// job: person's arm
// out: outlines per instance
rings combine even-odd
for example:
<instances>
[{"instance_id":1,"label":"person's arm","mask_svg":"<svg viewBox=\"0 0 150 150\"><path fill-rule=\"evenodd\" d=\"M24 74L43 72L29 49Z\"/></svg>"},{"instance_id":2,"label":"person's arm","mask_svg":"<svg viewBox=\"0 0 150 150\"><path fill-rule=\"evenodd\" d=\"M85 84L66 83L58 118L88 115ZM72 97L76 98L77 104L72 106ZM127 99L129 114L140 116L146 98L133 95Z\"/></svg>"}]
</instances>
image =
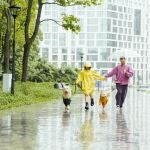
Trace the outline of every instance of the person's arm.
<instances>
[{"instance_id":1,"label":"person's arm","mask_svg":"<svg viewBox=\"0 0 150 150\"><path fill-rule=\"evenodd\" d=\"M83 77L82 73L81 71L78 75L76 82L76 84L80 83L81 81L82 83Z\"/></svg>"},{"instance_id":2,"label":"person's arm","mask_svg":"<svg viewBox=\"0 0 150 150\"><path fill-rule=\"evenodd\" d=\"M113 76L117 74L118 68L119 67L116 67L112 69L106 76L106 78L112 77Z\"/></svg>"},{"instance_id":3,"label":"person's arm","mask_svg":"<svg viewBox=\"0 0 150 150\"><path fill-rule=\"evenodd\" d=\"M129 68L127 72L125 73L126 77L130 78L131 77L134 75L134 72L132 68L131 67L130 65Z\"/></svg>"},{"instance_id":4,"label":"person's arm","mask_svg":"<svg viewBox=\"0 0 150 150\"><path fill-rule=\"evenodd\" d=\"M92 74L94 78L95 79L104 81L105 79L106 81L106 78L98 74L97 72L93 71L93 74Z\"/></svg>"}]
</instances>

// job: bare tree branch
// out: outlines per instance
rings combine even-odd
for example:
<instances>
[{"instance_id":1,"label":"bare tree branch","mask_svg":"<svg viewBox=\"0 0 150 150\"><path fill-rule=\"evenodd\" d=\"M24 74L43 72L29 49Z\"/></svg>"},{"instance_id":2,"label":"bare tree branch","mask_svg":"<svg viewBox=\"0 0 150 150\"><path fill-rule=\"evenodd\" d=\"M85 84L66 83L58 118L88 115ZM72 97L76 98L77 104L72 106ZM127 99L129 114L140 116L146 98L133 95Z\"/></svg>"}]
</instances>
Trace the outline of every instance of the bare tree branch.
<instances>
[{"instance_id":1,"label":"bare tree branch","mask_svg":"<svg viewBox=\"0 0 150 150\"><path fill-rule=\"evenodd\" d=\"M66 5L62 5L58 3L54 2L52 3L48 2L44 2L44 3L41 4L44 5L56 5L64 7L75 6L79 5L80 4L76 4Z\"/></svg>"},{"instance_id":2,"label":"bare tree branch","mask_svg":"<svg viewBox=\"0 0 150 150\"><path fill-rule=\"evenodd\" d=\"M53 19L44 19L39 22L41 23L47 21L52 21L59 25L59 26L63 26L58 22L61 22Z\"/></svg>"}]
</instances>

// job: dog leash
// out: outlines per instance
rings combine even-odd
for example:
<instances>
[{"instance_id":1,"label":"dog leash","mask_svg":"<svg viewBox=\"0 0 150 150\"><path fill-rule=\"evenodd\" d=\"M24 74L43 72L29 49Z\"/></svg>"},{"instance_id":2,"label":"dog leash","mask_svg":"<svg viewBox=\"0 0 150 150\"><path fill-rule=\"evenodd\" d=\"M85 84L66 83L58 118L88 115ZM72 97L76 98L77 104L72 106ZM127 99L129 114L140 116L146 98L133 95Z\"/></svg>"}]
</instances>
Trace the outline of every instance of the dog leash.
<instances>
[{"instance_id":1,"label":"dog leash","mask_svg":"<svg viewBox=\"0 0 150 150\"><path fill-rule=\"evenodd\" d=\"M106 81L102 81L102 87L101 94L102 92L103 90L104 92L104 82L108 82ZM112 86L110 92L112 92L117 88L113 87L112 89Z\"/></svg>"}]
</instances>

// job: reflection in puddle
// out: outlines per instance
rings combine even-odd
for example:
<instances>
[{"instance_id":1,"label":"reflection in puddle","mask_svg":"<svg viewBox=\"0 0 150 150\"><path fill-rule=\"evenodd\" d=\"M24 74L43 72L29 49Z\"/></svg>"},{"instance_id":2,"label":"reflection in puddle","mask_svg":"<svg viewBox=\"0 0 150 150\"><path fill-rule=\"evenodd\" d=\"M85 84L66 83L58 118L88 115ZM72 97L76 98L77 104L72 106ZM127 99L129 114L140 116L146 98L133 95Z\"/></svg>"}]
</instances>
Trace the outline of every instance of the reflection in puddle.
<instances>
[{"instance_id":1,"label":"reflection in puddle","mask_svg":"<svg viewBox=\"0 0 150 150\"><path fill-rule=\"evenodd\" d=\"M99 114L100 121L107 121L108 119L108 115L106 111L105 110L101 110L103 111Z\"/></svg>"},{"instance_id":2,"label":"reflection in puddle","mask_svg":"<svg viewBox=\"0 0 150 150\"><path fill-rule=\"evenodd\" d=\"M65 127L69 126L70 121L70 117L71 115L69 111L69 113L65 112L63 112L62 119L62 126Z\"/></svg>"},{"instance_id":3,"label":"reflection in puddle","mask_svg":"<svg viewBox=\"0 0 150 150\"><path fill-rule=\"evenodd\" d=\"M90 146L90 145L94 140L94 134L93 119L93 111L89 112L90 111L86 111L85 114L85 116L83 124L81 126L80 137L80 141L81 141L83 145L83 149L85 150L89 150Z\"/></svg>"},{"instance_id":4,"label":"reflection in puddle","mask_svg":"<svg viewBox=\"0 0 150 150\"><path fill-rule=\"evenodd\" d=\"M0 149L5 150L70 150L150 150L150 133L149 135L150 127L150 112L149 105L150 107L149 95L139 92L130 90L123 111L116 111L115 104L115 100L109 102L113 102L107 107L106 111L99 112L99 109L96 109L96 105L93 110L86 111L82 109L80 95L74 98L72 102L72 106L71 113L63 113L64 107L60 101L53 103L49 103L23 107L10 110L0 113Z\"/></svg>"}]
</instances>

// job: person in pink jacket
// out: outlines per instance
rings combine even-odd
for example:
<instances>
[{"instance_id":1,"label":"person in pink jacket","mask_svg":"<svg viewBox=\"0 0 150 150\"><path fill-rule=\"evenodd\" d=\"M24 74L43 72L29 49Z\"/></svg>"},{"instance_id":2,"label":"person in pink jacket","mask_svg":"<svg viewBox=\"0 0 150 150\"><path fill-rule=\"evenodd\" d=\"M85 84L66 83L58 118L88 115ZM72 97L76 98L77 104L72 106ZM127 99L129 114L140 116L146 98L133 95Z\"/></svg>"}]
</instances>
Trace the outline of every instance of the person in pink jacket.
<instances>
[{"instance_id":1,"label":"person in pink jacket","mask_svg":"<svg viewBox=\"0 0 150 150\"><path fill-rule=\"evenodd\" d=\"M123 106L123 104L125 100L127 92L129 81L129 80L133 75L133 73L134 75L133 70L130 65L126 64L126 58L124 57L120 57L120 62L121 64L113 68L112 71L107 74L106 77L107 78L114 76L116 76L116 82L115 80L116 84L117 93L116 96L116 104L117 108L122 108Z\"/></svg>"}]
</instances>

